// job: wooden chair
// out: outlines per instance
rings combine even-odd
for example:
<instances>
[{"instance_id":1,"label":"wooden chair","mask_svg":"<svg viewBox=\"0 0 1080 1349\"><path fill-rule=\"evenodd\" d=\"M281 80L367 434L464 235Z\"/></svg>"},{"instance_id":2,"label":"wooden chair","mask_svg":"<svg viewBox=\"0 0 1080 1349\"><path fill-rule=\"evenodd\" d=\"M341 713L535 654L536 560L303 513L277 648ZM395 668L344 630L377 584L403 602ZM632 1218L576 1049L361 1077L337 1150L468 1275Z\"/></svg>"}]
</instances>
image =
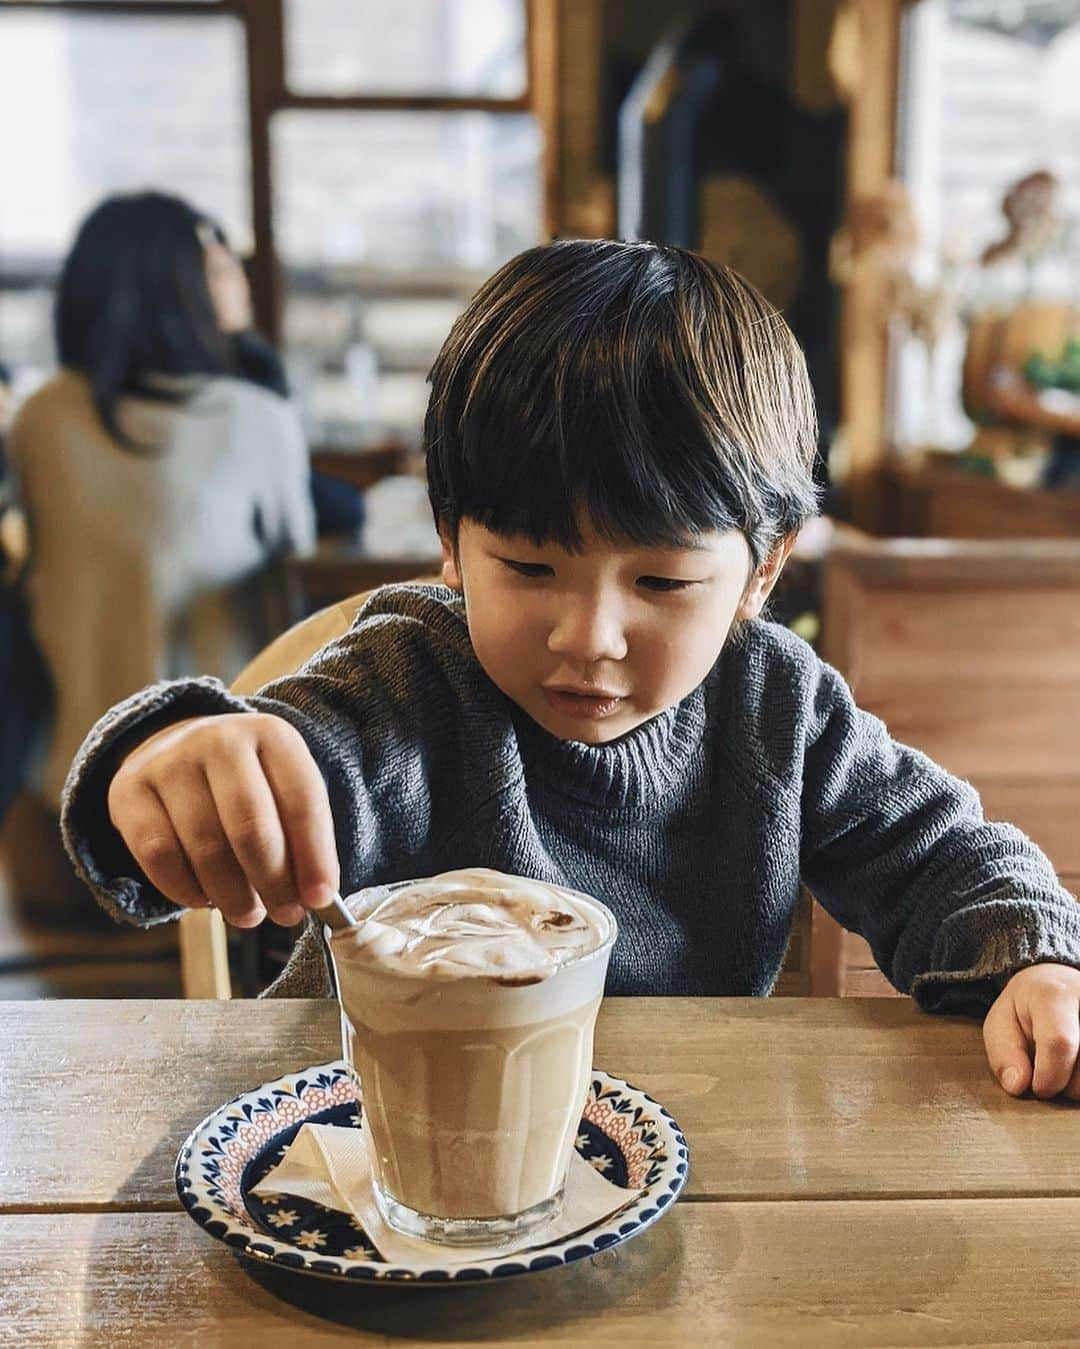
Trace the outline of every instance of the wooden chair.
<instances>
[{"instance_id":1,"label":"wooden chair","mask_svg":"<svg viewBox=\"0 0 1080 1349\"><path fill-rule=\"evenodd\" d=\"M369 592L364 592L321 610L291 627L260 652L232 683L232 692L244 695L253 693L273 679L297 670L316 651L348 630ZM179 940L182 990L186 998L231 998L231 984L228 960L226 924L217 910L189 910L179 919Z\"/></svg>"},{"instance_id":2,"label":"wooden chair","mask_svg":"<svg viewBox=\"0 0 1080 1349\"><path fill-rule=\"evenodd\" d=\"M1076 827L1080 780L1080 541L966 541L869 538L837 547L825 560L823 592L823 656L847 677L861 706L883 718L894 737L923 751L980 790L987 818L1014 822L1045 849L1066 886L1075 890L1080 879L1080 831ZM825 995L888 991L863 940L844 931L816 905L812 920L810 992Z\"/></svg>"}]
</instances>

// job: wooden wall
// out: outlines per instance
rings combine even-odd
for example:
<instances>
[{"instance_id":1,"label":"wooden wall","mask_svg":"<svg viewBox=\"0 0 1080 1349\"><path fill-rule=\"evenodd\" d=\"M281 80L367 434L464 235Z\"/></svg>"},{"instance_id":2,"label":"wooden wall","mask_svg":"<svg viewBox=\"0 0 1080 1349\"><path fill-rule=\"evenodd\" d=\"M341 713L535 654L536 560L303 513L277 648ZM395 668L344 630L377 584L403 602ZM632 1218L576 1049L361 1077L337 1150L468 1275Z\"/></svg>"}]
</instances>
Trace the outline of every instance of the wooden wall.
<instances>
[{"instance_id":1,"label":"wooden wall","mask_svg":"<svg viewBox=\"0 0 1080 1349\"><path fill-rule=\"evenodd\" d=\"M1047 852L1064 884L1075 893L1080 885L1080 715L1080 543L1069 541L959 541L878 539L838 548L828 557L825 568L823 655L847 677L860 706L882 718L895 739L919 749L979 789L987 818L1015 823ZM841 965L868 966L866 945L844 938ZM815 924L815 960L828 943L828 934Z\"/></svg>"}]
</instances>

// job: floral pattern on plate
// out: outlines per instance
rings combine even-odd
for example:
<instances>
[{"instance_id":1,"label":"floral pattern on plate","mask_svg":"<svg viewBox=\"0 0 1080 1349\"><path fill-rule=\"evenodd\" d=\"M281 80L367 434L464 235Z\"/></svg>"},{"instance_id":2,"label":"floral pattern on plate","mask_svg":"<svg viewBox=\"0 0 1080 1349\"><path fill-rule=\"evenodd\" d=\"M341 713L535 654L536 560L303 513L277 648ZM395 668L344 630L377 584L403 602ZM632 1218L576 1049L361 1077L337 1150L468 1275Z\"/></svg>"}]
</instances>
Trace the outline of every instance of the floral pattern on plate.
<instances>
[{"instance_id":1,"label":"floral pattern on plate","mask_svg":"<svg viewBox=\"0 0 1080 1349\"><path fill-rule=\"evenodd\" d=\"M658 1219L681 1191L689 1170L685 1138L665 1109L639 1090L597 1069L593 1073L576 1143L579 1153L616 1186L643 1192L616 1213L580 1233L510 1256L442 1269L414 1269L384 1263L353 1217L291 1195L254 1195L249 1192L279 1161L304 1122L351 1127L360 1126L360 1090L349 1064L337 1060L267 1083L220 1107L197 1126L181 1148L176 1165L176 1185L184 1208L208 1233L248 1257L318 1276L386 1284L463 1283L532 1273L583 1259L629 1239Z\"/></svg>"}]
</instances>

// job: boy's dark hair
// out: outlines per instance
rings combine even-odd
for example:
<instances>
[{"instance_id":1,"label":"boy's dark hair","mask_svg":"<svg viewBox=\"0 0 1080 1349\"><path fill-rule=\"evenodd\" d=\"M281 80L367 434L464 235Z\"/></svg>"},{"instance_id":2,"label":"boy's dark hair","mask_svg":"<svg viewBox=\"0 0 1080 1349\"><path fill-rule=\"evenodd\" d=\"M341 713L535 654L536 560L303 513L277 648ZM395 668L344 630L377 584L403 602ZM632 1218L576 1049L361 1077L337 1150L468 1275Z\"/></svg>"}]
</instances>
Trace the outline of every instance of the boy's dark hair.
<instances>
[{"instance_id":1,"label":"boy's dark hair","mask_svg":"<svg viewBox=\"0 0 1080 1349\"><path fill-rule=\"evenodd\" d=\"M677 546L701 531L737 528L745 535L756 568L779 537L795 529L818 508L811 472L816 451L816 415L803 355L784 319L740 275L680 247L603 240L558 242L522 252L489 278L454 325L431 371L432 390L424 430L430 496L436 520L454 536L465 516L499 533L520 533L573 550L581 545L580 517L608 539Z\"/></svg>"}]
</instances>

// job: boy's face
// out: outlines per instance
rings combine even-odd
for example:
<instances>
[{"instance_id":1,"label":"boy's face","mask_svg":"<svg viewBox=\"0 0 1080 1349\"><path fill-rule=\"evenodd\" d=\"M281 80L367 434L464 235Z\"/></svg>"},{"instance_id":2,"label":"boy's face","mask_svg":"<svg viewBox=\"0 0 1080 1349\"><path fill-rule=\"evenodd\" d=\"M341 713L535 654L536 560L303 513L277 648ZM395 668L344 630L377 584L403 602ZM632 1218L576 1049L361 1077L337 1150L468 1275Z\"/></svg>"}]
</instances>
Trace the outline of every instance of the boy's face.
<instances>
[{"instance_id":1,"label":"boy's face","mask_svg":"<svg viewBox=\"0 0 1080 1349\"><path fill-rule=\"evenodd\" d=\"M570 554L555 544L536 545L526 537L497 534L466 518L459 526L456 551L444 534L443 580L464 593L471 639L479 661L490 679L537 723L557 738L593 744L612 742L683 699L700 684L717 659L735 619L756 616L789 554L793 539L785 540L752 577L747 543L738 531L699 535L688 548L647 548L607 543L586 528L582 552Z\"/></svg>"}]
</instances>

